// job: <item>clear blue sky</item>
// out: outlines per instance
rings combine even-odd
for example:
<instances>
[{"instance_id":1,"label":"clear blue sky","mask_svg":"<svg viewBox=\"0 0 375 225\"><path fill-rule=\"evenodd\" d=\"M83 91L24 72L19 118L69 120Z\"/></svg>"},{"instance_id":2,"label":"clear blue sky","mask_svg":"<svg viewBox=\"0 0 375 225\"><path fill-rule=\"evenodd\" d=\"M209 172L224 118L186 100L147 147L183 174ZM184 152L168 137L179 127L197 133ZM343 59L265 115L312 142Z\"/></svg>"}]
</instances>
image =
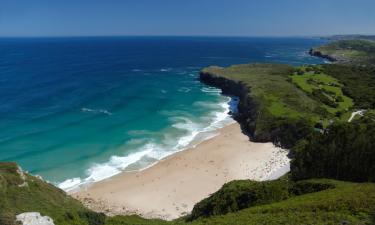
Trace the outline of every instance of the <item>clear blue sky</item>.
<instances>
[{"instance_id":1,"label":"clear blue sky","mask_svg":"<svg viewBox=\"0 0 375 225\"><path fill-rule=\"evenodd\" d=\"M70 36L135 35L183 35L266 36L318 35L339 34L375 34L375 0L0 0L0 36Z\"/></svg>"}]
</instances>

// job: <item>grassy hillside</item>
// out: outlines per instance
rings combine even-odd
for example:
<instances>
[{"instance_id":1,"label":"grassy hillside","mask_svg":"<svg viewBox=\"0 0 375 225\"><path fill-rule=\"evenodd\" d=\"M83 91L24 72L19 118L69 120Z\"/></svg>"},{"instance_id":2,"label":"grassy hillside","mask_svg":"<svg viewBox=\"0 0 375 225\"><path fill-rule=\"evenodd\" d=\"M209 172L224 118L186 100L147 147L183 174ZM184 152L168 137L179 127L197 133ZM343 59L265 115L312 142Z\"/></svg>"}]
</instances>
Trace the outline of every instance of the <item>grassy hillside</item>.
<instances>
[{"instance_id":1,"label":"grassy hillside","mask_svg":"<svg viewBox=\"0 0 375 225\"><path fill-rule=\"evenodd\" d=\"M293 148L294 158L291 165L292 172L294 179L304 179L312 177L320 177L354 181L361 182L375 182L375 122L371 119L364 117L348 123L342 123L334 124L327 129L324 134L318 133L314 133L309 136L299 143Z\"/></svg>"},{"instance_id":2,"label":"grassy hillside","mask_svg":"<svg viewBox=\"0 0 375 225\"><path fill-rule=\"evenodd\" d=\"M375 67L362 67L345 65L331 64L328 65L322 65L322 71L326 74L328 74L338 80L343 85L342 89L344 94L348 96L354 100L354 107L358 109L375 109Z\"/></svg>"},{"instance_id":3,"label":"grassy hillside","mask_svg":"<svg viewBox=\"0 0 375 225\"><path fill-rule=\"evenodd\" d=\"M330 180L316 180L315 182L330 184L336 186L323 191L292 197L286 200L268 204L251 207L237 212L225 214L225 215L199 219L194 224L255 224L302 224L306 225L311 224L317 225L322 224L372 224L372 213L374 209L375 199L375 185L372 183L357 184L353 183L341 182Z\"/></svg>"},{"instance_id":4,"label":"grassy hillside","mask_svg":"<svg viewBox=\"0 0 375 225\"><path fill-rule=\"evenodd\" d=\"M341 182L329 180L313 180L294 183L289 181L285 178L279 181L267 182L235 181L228 184L208 199L198 204L194 210L195 216L193 221L189 222L184 218L169 222L160 220L149 220L134 216L120 216L109 218L91 211L87 209L78 202L68 196L62 191L36 178L25 174L25 181L18 171L18 167L12 163L0 163L0 225L14 224L15 215L24 212L40 212L51 217L57 225L62 224L116 225L124 225L149 224L154 225L173 224L295 224L303 222L303 224L333 224L346 221L356 224L369 224L372 208L375 204L375 184L360 184ZM199 209L204 211L198 213Z\"/></svg>"},{"instance_id":5,"label":"grassy hillside","mask_svg":"<svg viewBox=\"0 0 375 225\"><path fill-rule=\"evenodd\" d=\"M104 221L104 216L93 212L85 208L81 203L65 194L65 192L48 183L20 171L15 163L0 163L0 225L14 225L15 215L25 212L39 212L43 215L47 215L54 219L55 224L65 225L91 225L100 224L101 221Z\"/></svg>"},{"instance_id":6,"label":"grassy hillside","mask_svg":"<svg viewBox=\"0 0 375 225\"><path fill-rule=\"evenodd\" d=\"M225 224L266 224L340 224L345 221L351 224L370 224L372 214L375 204L375 184L369 183L353 183L330 180L310 180L295 182L289 181L286 177L277 181L268 182L234 181L225 185L219 191L197 205L194 210L194 218L181 218L174 221L150 220L141 218L137 216L125 216L107 217L102 214L95 213L87 209L78 202L68 196L62 191L32 176L25 174L25 181L21 176L16 165L12 163L0 163L0 225L14 225L15 215L24 212L39 212L52 218L56 225L73 224L102 225L177 225Z\"/></svg>"},{"instance_id":7,"label":"grassy hillside","mask_svg":"<svg viewBox=\"0 0 375 225\"><path fill-rule=\"evenodd\" d=\"M314 99L322 103L322 105L331 115L336 115L340 120L347 121L350 113L347 112L354 106L353 99L345 95L343 92L344 85L337 79L325 73L321 66L303 66L299 68L298 67L295 73L291 76L292 82ZM328 120L324 122L327 124Z\"/></svg>"},{"instance_id":8,"label":"grassy hillside","mask_svg":"<svg viewBox=\"0 0 375 225\"><path fill-rule=\"evenodd\" d=\"M314 55L323 56L329 58L340 63L359 64L365 65L370 64L375 65L375 41L373 40L353 39L355 40L341 40L332 42L326 45L315 48L310 52Z\"/></svg>"},{"instance_id":9,"label":"grassy hillside","mask_svg":"<svg viewBox=\"0 0 375 225\"><path fill-rule=\"evenodd\" d=\"M319 117L319 104L293 85L292 83L288 81L288 76L293 73L294 69L293 67L285 65L265 64L246 64L242 65L236 65L225 68L217 67L210 67L206 68L201 72L213 74L233 80L242 82L250 88L249 92L254 99L260 106L259 110L263 113L266 113L276 117L297 118L306 117L310 118Z\"/></svg>"},{"instance_id":10,"label":"grassy hillside","mask_svg":"<svg viewBox=\"0 0 375 225\"><path fill-rule=\"evenodd\" d=\"M201 74L210 74L214 77L220 77L240 83L247 87L247 95L255 105L246 107L253 108L252 115L240 115L247 121L242 121L243 128L253 135L253 139L257 141L267 141L271 140L288 148L292 147L298 139L311 132L308 128L319 127L326 127L331 123L337 121L348 121L351 113L357 109L371 109L375 107L375 76L372 69L340 65L328 65L293 67L285 65L265 64L248 64L246 65L236 65L225 68L217 67L208 67L203 70ZM239 109L244 108L245 99L240 102Z\"/></svg>"}]
</instances>

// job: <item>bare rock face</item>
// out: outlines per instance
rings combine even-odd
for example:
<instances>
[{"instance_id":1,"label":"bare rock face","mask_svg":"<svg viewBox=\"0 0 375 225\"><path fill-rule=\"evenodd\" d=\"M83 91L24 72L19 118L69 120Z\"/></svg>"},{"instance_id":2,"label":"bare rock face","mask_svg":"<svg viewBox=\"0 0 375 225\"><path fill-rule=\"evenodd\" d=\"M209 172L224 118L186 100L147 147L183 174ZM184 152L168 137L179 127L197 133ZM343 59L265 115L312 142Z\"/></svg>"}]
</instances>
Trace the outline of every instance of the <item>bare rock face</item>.
<instances>
[{"instance_id":1,"label":"bare rock face","mask_svg":"<svg viewBox=\"0 0 375 225\"><path fill-rule=\"evenodd\" d=\"M39 212L25 212L27 213L23 213L16 216L16 221L23 223L21 224L24 225L55 225L53 221L50 217L46 216L42 216Z\"/></svg>"},{"instance_id":2,"label":"bare rock face","mask_svg":"<svg viewBox=\"0 0 375 225\"><path fill-rule=\"evenodd\" d=\"M18 166L17 172L20 176L20 177L23 182L24 183L17 185L20 187L24 187L28 186L28 184L26 180L26 177L21 167Z\"/></svg>"}]
</instances>

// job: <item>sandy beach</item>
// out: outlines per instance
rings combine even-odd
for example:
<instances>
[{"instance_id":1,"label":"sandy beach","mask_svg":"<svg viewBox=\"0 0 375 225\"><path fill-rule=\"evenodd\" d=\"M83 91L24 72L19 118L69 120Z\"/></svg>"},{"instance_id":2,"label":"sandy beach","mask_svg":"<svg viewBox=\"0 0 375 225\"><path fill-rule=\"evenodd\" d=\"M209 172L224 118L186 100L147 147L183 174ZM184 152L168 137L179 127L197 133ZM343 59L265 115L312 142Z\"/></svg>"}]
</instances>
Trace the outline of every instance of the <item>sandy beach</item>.
<instances>
[{"instance_id":1,"label":"sandy beach","mask_svg":"<svg viewBox=\"0 0 375 225\"><path fill-rule=\"evenodd\" d=\"M91 209L111 215L120 215L137 214L147 218L159 218L170 220L189 213L195 204L217 190L225 183L234 180L243 179L262 180L275 179L289 171L289 160L287 156L287 151L276 147L271 143L256 143L250 142L247 136L242 133L238 122L218 130L218 135L201 143L195 147L175 154L144 170L135 172L124 172L118 175L83 188L77 192L70 194L80 200Z\"/></svg>"}]
</instances>

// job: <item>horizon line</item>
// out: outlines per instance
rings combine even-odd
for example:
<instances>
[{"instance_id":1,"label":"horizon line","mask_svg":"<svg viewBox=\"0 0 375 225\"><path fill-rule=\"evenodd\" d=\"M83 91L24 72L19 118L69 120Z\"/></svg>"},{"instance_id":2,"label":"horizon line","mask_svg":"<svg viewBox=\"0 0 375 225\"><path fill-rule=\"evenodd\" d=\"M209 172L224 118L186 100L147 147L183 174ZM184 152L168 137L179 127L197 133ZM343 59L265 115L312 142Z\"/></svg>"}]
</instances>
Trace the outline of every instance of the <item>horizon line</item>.
<instances>
[{"instance_id":1,"label":"horizon line","mask_svg":"<svg viewBox=\"0 0 375 225\"><path fill-rule=\"evenodd\" d=\"M338 34L304 35L249 35L194 35L179 35L169 34L157 35L143 34L113 35L52 35L30 36L0 36L0 39L12 38L16 39L27 38L109 38L113 37L117 38L128 37L207 37L230 38L294 38L326 38L338 36L375 36L375 34L367 34L359 33L355 34Z\"/></svg>"}]
</instances>

